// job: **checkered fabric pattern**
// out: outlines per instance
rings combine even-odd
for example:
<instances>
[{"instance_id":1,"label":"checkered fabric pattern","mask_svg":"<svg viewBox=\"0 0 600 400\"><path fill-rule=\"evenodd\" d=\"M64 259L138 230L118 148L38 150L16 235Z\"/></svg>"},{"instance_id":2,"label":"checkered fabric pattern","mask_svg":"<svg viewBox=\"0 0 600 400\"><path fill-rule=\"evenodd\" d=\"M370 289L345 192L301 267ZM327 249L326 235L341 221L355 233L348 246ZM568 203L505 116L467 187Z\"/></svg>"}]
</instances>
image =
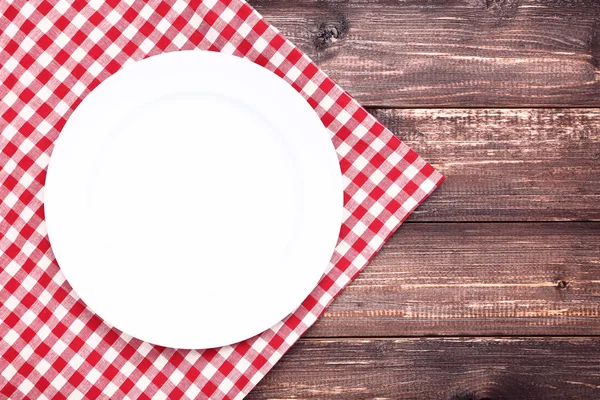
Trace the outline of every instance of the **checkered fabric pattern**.
<instances>
[{"instance_id":1,"label":"checkered fabric pattern","mask_svg":"<svg viewBox=\"0 0 600 400\"><path fill-rule=\"evenodd\" d=\"M295 342L312 325L341 290L357 275L404 219L444 178L385 128L243 0L167 1L61 1L45 2L20 0L0 3L0 199L0 394L11 399L184 398L243 398ZM303 95L328 128L339 157L344 181L345 214L339 241L328 270L315 290L292 315L253 339L231 346L201 351L180 350L154 346L117 331L88 310L66 282L53 255L44 224L43 193L46 169L53 144L72 111L95 86L125 65L155 54L183 49L200 49L223 52L246 58L278 74Z\"/></svg>"}]
</instances>

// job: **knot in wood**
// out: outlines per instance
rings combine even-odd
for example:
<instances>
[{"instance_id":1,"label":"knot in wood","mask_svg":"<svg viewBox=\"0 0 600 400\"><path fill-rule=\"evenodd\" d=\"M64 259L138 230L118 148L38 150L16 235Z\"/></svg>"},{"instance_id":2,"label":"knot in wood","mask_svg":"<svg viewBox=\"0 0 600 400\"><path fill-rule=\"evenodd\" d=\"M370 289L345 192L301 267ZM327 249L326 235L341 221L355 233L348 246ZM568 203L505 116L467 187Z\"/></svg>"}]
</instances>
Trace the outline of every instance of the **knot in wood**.
<instances>
[{"instance_id":1,"label":"knot in wood","mask_svg":"<svg viewBox=\"0 0 600 400\"><path fill-rule=\"evenodd\" d=\"M516 15L518 11L520 4L520 0L476 0L481 7L489 12L499 20L512 20Z\"/></svg>"},{"instance_id":2,"label":"knot in wood","mask_svg":"<svg viewBox=\"0 0 600 400\"><path fill-rule=\"evenodd\" d=\"M314 42L317 49L321 49L325 48L329 45L336 42L340 37L340 32L337 27L333 26L328 27L321 27L317 34Z\"/></svg>"},{"instance_id":3,"label":"knot in wood","mask_svg":"<svg viewBox=\"0 0 600 400\"><path fill-rule=\"evenodd\" d=\"M345 18L340 17L338 22L332 23L322 23L319 27L316 33L314 40L314 45L317 50L322 50L337 42L339 40L343 38L348 29L348 24Z\"/></svg>"},{"instance_id":4,"label":"knot in wood","mask_svg":"<svg viewBox=\"0 0 600 400\"><path fill-rule=\"evenodd\" d=\"M505 10L506 9L518 7L518 0L482 0L481 4L485 9L497 11Z\"/></svg>"},{"instance_id":5,"label":"knot in wood","mask_svg":"<svg viewBox=\"0 0 600 400\"><path fill-rule=\"evenodd\" d=\"M557 280L557 288L560 289L566 289L568 285L568 282L563 280L559 280L558 282Z\"/></svg>"}]
</instances>

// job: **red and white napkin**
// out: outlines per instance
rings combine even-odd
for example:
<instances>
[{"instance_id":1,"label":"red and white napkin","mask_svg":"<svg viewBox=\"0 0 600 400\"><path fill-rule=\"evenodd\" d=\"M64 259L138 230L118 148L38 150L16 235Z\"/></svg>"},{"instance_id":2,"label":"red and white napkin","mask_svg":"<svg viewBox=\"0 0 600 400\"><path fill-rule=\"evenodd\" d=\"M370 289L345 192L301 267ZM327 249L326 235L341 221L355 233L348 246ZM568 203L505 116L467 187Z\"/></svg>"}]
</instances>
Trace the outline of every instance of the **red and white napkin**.
<instances>
[{"instance_id":1,"label":"red and white napkin","mask_svg":"<svg viewBox=\"0 0 600 400\"><path fill-rule=\"evenodd\" d=\"M247 394L306 330L312 325L343 288L358 274L398 226L443 180L442 176L392 134L243 0L169 1L58 1L46 2L21 0L0 3L0 397L13 399L148 398L240 398ZM201 351L179 350L154 346L131 337L107 325L81 302L64 278L49 246L44 219L43 198L45 175L53 143L72 111L95 86L125 65L155 54L182 49L198 49L223 52L246 58L278 74L303 95L327 127L339 157L343 176L345 212L339 241L327 273L298 310L272 328L254 338L232 346Z\"/></svg>"}]
</instances>

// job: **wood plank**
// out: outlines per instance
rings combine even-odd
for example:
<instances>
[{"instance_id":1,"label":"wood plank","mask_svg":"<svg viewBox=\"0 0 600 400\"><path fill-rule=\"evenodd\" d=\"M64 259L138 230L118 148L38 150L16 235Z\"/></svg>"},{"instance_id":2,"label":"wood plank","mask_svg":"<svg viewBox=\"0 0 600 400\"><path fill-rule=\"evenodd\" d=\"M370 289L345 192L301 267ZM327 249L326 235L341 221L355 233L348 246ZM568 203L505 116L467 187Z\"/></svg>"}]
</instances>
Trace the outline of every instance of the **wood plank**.
<instances>
[{"instance_id":1,"label":"wood plank","mask_svg":"<svg viewBox=\"0 0 600 400\"><path fill-rule=\"evenodd\" d=\"M600 223L445 223L403 224L373 260L341 294L307 333L309 337L358 337L455 335L600 335Z\"/></svg>"},{"instance_id":2,"label":"wood plank","mask_svg":"<svg viewBox=\"0 0 600 400\"><path fill-rule=\"evenodd\" d=\"M426 159L438 168L447 178L443 185L410 217L409 221L540 221L563 220L600 220L600 109L457 109L405 110L371 109L377 118Z\"/></svg>"},{"instance_id":3,"label":"wood plank","mask_svg":"<svg viewBox=\"0 0 600 400\"><path fill-rule=\"evenodd\" d=\"M362 0L347 1L329 0L250 0L251 4L364 105L412 107L435 106L571 106L575 105L598 106L600 102L600 81L598 71L600 63L600 3L594 0Z\"/></svg>"},{"instance_id":4,"label":"wood plank","mask_svg":"<svg viewBox=\"0 0 600 400\"><path fill-rule=\"evenodd\" d=\"M600 399L600 341L596 338L420 338L393 340L300 340L250 394L246 399L344 399L449 399L454 400L499 399Z\"/></svg>"}]
</instances>

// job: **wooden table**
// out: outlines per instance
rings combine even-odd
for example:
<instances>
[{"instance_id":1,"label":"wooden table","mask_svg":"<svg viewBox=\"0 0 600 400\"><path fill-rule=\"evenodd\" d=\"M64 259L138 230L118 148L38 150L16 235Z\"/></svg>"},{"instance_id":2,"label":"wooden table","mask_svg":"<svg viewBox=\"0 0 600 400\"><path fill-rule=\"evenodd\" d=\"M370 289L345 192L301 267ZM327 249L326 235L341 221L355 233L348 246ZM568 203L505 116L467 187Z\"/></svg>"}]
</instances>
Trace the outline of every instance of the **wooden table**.
<instances>
[{"instance_id":1,"label":"wooden table","mask_svg":"<svg viewBox=\"0 0 600 400\"><path fill-rule=\"evenodd\" d=\"M255 0L250 3L402 139L447 175L445 184L417 210L307 334L281 360L247 398L385 399L600 399L600 109L600 0Z\"/></svg>"}]
</instances>

